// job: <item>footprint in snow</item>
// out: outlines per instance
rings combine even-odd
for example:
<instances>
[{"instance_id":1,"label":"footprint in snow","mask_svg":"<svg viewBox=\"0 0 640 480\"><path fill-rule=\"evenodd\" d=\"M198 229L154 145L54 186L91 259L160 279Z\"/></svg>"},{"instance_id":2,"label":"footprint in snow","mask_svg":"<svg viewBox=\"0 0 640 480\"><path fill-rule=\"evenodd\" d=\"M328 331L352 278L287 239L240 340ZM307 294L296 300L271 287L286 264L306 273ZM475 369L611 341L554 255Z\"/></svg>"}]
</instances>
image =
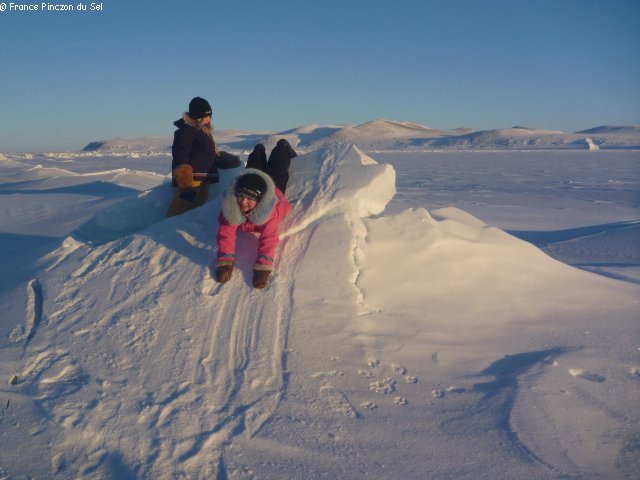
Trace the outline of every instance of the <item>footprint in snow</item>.
<instances>
[{"instance_id":1,"label":"footprint in snow","mask_svg":"<svg viewBox=\"0 0 640 480\"><path fill-rule=\"evenodd\" d=\"M455 386L449 386L446 390L442 390L438 389L434 390L431 391L431 396L438 399L443 398L448 394L452 393L461 394L459 393L463 393L467 390L463 387Z\"/></svg>"},{"instance_id":2,"label":"footprint in snow","mask_svg":"<svg viewBox=\"0 0 640 480\"><path fill-rule=\"evenodd\" d=\"M393 363L392 365L391 363L391 367L394 372L400 375L406 375L407 373L407 369L404 367L398 364Z\"/></svg>"},{"instance_id":3,"label":"footprint in snow","mask_svg":"<svg viewBox=\"0 0 640 480\"><path fill-rule=\"evenodd\" d=\"M435 398L444 398L446 394L444 391L440 390L433 390L431 393L432 397Z\"/></svg>"},{"instance_id":4,"label":"footprint in snow","mask_svg":"<svg viewBox=\"0 0 640 480\"><path fill-rule=\"evenodd\" d=\"M598 374L587 371L588 370L577 368L579 369L569 369L569 374L575 377L587 380L593 382L600 383L605 382L606 378Z\"/></svg>"},{"instance_id":5,"label":"footprint in snow","mask_svg":"<svg viewBox=\"0 0 640 480\"><path fill-rule=\"evenodd\" d=\"M370 390L371 390L377 393L381 393L385 395L391 394L391 393L395 392L396 381L390 378L386 378L382 380L370 383Z\"/></svg>"},{"instance_id":6,"label":"footprint in snow","mask_svg":"<svg viewBox=\"0 0 640 480\"><path fill-rule=\"evenodd\" d=\"M39 380L38 385L39 389L38 396L38 400L54 400L76 392L89 383L89 378L82 369L73 363L68 363L61 368L57 373L47 372L48 376L42 376Z\"/></svg>"},{"instance_id":7,"label":"footprint in snow","mask_svg":"<svg viewBox=\"0 0 640 480\"><path fill-rule=\"evenodd\" d=\"M414 384L418 383L419 379L413 375L409 375L407 368L399 364L393 363L391 365L392 370L397 374L402 376L407 383Z\"/></svg>"},{"instance_id":8,"label":"footprint in snow","mask_svg":"<svg viewBox=\"0 0 640 480\"><path fill-rule=\"evenodd\" d=\"M451 386L446 389L447 394L448 393L462 393L466 391L467 390L463 387L455 386Z\"/></svg>"},{"instance_id":9,"label":"footprint in snow","mask_svg":"<svg viewBox=\"0 0 640 480\"><path fill-rule=\"evenodd\" d=\"M336 377L340 377L344 376L344 372L336 370L331 370L333 371L325 372L319 371L311 375L312 378L317 379L322 379L329 376Z\"/></svg>"},{"instance_id":10,"label":"footprint in snow","mask_svg":"<svg viewBox=\"0 0 640 480\"><path fill-rule=\"evenodd\" d=\"M320 391L324 396L328 403L330 408L335 412L348 417L357 418L361 418L362 416L353 406L343 391L337 389L332 385L328 383L320 387Z\"/></svg>"},{"instance_id":11,"label":"footprint in snow","mask_svg":"<svg viewBox=\"0 0 640 480\"><path fill-rule=\"evenodd\" d=\"M636 367L634 367L630 369L630 373L635 376L638 377L640 377L640 368Z\"/></svg>"},{"instance_id":12,"label":"footprint in snow","mask_svg":"<svg viewBox=\"0 0 640 480\"><path fill-rule=\"evenodd\" d=\"M419 379L417 377L409 375L404 375L404 378L407 383L413 384L417 384L419 381Z\"/></svg>"},{"instance_id":13,"label":"footprint in snow","mask_svg":"<svg viewBox=\"0 0 640 480\"><path fill-rule=\"evenodd\" d=\"M370 368L376 368L380 365L380 361L377 359L373 357L368 359L367 364Z\"/></svg>"},{"instance_id":14,"label":"footprint in snow","mask_svg":"<svg viewBox=\"0 0 640 480\"><path fill-rule=\"evenodd\" d=\"M399 396L398 396L394 398L394 403L397 405L401 406L405 406L409 404L408 400L406 398Z\"/></svg>"},{"instance_id":15,"label":"footprint in snow","mask_svg":"<svg viewBox=\"0 0 640 480\"><path fill-rule=\"evenodd\" d=\"M369 410L373 410L377 408L378 407L376 403L368 401L366 401L362 403L361 402L360 407Z\"/></svg>"}]
</instances>

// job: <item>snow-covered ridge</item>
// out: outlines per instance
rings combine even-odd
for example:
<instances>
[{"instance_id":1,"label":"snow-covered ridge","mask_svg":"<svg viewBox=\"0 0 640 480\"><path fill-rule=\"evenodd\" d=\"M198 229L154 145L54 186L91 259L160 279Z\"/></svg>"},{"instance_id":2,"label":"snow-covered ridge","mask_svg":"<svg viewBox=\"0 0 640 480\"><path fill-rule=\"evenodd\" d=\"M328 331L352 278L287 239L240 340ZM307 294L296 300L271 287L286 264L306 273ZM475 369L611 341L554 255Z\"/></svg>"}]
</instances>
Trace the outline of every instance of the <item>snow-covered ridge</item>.
<instances>
[{"instance_id":1,"label":"snow-covered ridge","mask_svg":"<svg viewBox=\"0 0 640 480\"><path fill-rule=\"evenodd\" d=\"M517 126L501 129L475 131L465 128L450 130L441 130L411 122L402 122L380 119L357 125L309 125L278 132L253 132L234 130L222 130L213 134L222 148L238 151L251 150L256 143L264 143L269 151L280 138L285 138L295 147L303 151L309 151L334 143L349 143L357 145L362 151L450 149L476 149L543 148L547 149L566 148L587 148L586 137L591 138L595 146L602 148L640 148L640 126L602 126L574 133ZM89 143L84 150L95 152L133 152L137 151L152 152L170 152L172 136L143 138L103 140Z\"/></svg>"}]
</instances>

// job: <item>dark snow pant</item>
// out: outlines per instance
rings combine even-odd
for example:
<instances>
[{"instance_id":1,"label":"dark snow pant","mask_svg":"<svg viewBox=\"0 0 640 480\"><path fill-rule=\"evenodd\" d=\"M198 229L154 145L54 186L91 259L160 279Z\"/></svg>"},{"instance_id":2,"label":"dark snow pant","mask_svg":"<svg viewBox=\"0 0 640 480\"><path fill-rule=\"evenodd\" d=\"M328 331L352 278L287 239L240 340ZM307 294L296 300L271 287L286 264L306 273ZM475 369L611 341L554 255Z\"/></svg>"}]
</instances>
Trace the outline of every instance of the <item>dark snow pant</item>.
<instances>
[{"instance_id":1,"label":"dark snow pant","mask_svg":"<svg viewBox=\"0 0 640 480\"><path fill-rule=\"evenodd\" d=\"M205 204L208 199L208 194L209 182L203 182L199 185L191 188L178 189L170 205L166 215L168 217L179 215L194 208Z\"/></svg>"},{"instance_id":2,"label":"dark snow pant","mask_svg":"<svg viewBox=\"0 0 640 480\"><path fill-rule=\"evenodd\" d=\"M289 170L292 158L298 156L286 139L280 139L271 152L267 161L265 147L261 144L257 144L252 152L249 156L247 163L247 168L255 168L263 171L269 175L273 180L276 187L284 194L286 189L289 178Z\"/></svg>"}]
</instances>

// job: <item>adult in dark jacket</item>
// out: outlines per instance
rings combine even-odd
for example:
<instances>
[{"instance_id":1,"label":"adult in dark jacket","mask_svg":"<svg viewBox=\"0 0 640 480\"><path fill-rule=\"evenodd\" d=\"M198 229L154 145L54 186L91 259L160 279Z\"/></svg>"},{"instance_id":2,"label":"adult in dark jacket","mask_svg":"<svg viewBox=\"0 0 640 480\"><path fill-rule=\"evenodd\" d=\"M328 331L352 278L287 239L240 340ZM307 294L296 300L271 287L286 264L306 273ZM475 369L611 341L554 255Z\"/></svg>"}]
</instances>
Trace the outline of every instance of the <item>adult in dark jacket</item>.
<instances>
[{"instance_id":1,"label":"adult in dark jacket","mask_svg":"<svg viewBox=\"0 0 640 480\"><path fill-rule=\"evenodd\" d=\"M219 151L213 138L213 126L211 122L212 110L208 101L200 97L194 97L189 104L189 111L183 114L183 118L175 122L176 130L172 147L172 163L173 185L179 187L167 213L168 217L180 214L193 208L202 205L207 201L209 184L219 182L218 168L226 169L241 166L239 158L226 152Z\"/></svg>"}]
</instances>

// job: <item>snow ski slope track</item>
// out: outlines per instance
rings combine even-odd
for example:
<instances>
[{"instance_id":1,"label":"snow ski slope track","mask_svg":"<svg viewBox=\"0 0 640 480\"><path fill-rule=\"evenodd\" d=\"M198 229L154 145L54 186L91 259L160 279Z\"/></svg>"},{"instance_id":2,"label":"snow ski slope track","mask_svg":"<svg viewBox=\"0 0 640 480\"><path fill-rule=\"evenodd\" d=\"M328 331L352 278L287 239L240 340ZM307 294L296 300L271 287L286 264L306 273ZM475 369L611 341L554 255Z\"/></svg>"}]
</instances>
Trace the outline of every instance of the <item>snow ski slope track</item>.
<instances>
[{"instance_id":1,"label":"snow ski slope track","mask_svg":"<svg viewBox=\"0 0 640 480\"><path fill-rule=\"evenodd\" d=\"M130 200L121 207L109 207L121 215L109 216L109 232L121 232L121 236L111 240L97 228L85 231L96 235L93 242L81 243L72 238L45 258L44 276L30 285L26 339L30 340L23 363L22 391L50 421L41 430L51 437L51 473L57 478L226 478L224 451L240 434L249 441L272 416L287 388L287 337L291 319L296 272L306 253L314 225L329 217L351 211L362 216L380 213L395 191L395 174L391 167L376 163L353 146L341 145L298 157L292 166L289 195L295 210L284 227L275 272L269 286L263 291L252 289L251 278L257 239L239 236L237 267L230 283L219 287L211 277L220 198L213 198L207 205L177 217L149 223L136 212ZM368 181L354 181L354 172L366 177ZM150 208L141 194L142 210Z\"/></svg>"},{"instance_id":2,"label":"snow ski slope track","mask_svg":"<svg viewBox=\"0 0 640 480\"><path fill-rule=\"evenodd\" d=\"M25 343L25 348L34 335L42 319L42 307L43 297L41 285L37 279L29 282L29 296L27 326L26 338Z\"/></svg>"}]
</instances>

